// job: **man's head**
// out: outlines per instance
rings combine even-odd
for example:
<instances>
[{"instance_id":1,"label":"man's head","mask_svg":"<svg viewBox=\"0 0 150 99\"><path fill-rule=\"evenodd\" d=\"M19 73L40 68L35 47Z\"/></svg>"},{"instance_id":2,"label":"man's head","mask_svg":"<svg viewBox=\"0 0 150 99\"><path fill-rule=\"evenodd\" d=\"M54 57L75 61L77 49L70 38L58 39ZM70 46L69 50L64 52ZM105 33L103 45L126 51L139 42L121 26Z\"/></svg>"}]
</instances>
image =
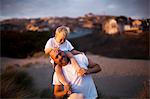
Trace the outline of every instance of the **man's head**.
<instances>
[{"instance_id":1,"label":"man's head","mask_svg":"<svg viewBox=\"0 0 150 99\"><path fill-rule=\"evenodd\" d=\"M64 66L68 64L69 60L69 59L66 54L62 51L56 48L52 50L51 51L49 54L56 64L61 65L59 66Z\"/></svg>"},{"instance_id":2,"label":"man's head","mask_svg":"<svg viewBox=\"0 0 150 99\"><path fill-rule=\"evenodd\" d=\"M57 28L55 34L55 38L57 43L61 44L64 43L67 37L70 32L70 31L69 27L63 26L61 26Z\"/></svg>"}]
</instances>

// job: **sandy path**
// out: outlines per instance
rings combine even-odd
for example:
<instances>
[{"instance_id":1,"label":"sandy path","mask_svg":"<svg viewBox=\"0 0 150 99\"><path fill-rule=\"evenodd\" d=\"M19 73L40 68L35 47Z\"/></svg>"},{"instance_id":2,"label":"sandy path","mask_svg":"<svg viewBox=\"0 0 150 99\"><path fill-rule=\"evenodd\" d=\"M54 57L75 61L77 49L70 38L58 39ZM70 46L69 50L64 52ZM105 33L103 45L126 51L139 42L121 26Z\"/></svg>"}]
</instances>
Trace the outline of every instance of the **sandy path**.
<instances>
[{"instance_id":1,"label":"sandy path","mask_svg":"<svg viewBox=\"0 0 150 99\"><path fill-rule=\"evenodd\" d=\"M90 54L86 55L93 61L97 63L101 66L102 70L103 71L97 74L102 76L115 75L125 75L123 76L130 75L142 75L146 76L150 75L149 73L148 75L150 68L148 68L149 66L149 61L147 60L142 60L126 59L118 59L103 57L95 55ZM44 57L34 58L18 59L2 57L0 58L1 62L1 67L8 65L11 65L16 64L20 66L25 66L31 64L49 64L49 59ZM43 66L38 66L35 68L39 67L39 68Z\"/></svg>"},{"instance_id":2,"label":"sandy path","mask_svg":"<svg viewBox=\"0 0 150 99\"><path fill-rule=\"evenodd\" d=\"M149 61L147 60L143 60L123 59L118 59L103 57L90 54L86 55L92 60L100 65L103 71L93 75L93 76L95 83L99 92L102 96L107 96L126 97L135 97L137 93L141 90L144 81L149 79L149 77L148 79L150 67L149 69ZM6 58L2 57L4 58L1 58L1 66L3 66L11 64L17 64L20 66L26 66L31 65L27 68L24 69L34 78L34 82L36 87L41 90L45 89L48 87L48 83L51 82L53 69L52 68L49 63L49 59L47 58L42 57L38 58L20 59L16 59Z\"/></svg>"},{"instance_id":3,"label":"sandy path","mask_svg":"<svg viewBox=\"0 0 150 99\"><path fill-rule=\"evenodd\" d=\"M12 58L2 57L0 58L1 62L1 66L3 66L17 64L20 66L22 66L30 64L35 64L40 63L41 64L45 64L49 63L49 59L44 57L43 55L42 57L34 58L28 58L22 59Z\"/></svg>"}]
</instances>

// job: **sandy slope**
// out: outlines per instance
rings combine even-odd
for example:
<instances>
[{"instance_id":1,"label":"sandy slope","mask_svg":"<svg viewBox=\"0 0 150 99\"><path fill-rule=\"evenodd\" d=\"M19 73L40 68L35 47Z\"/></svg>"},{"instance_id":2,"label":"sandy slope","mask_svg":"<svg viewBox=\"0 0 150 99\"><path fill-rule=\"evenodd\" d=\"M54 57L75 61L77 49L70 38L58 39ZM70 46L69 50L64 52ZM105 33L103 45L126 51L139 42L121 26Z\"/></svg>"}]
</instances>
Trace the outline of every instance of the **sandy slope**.
<instances>
[{"instance_id":1,"label":"sandy slope","mask_svg":"<svg viewBox=\"0 0 150 99\"><path fill-rule=\"evenodd\" d=\"M147 60L119 59L110 58L98 56L96 55L88 54L87 56L92 60L100 65L103 71L93 75L93 77L95 82L98 90L101 95L102 96L106 96L125 97L135 97L138 92L142 89L144 81L150 79L149 77L148 79L149 74L148 74L150 69L149 66L149 61ZM18 59L15 59L3 57L1 59L1 64L2 68L6 65L15 64L19 64L15 66L21 66L26 67L28 68L23 68L34 78L34 82L37 88L41 90L45 89L48 87L48 83L51 82L53 70L51 66L50 67L49 59L47 58L42 57L36 58Z\"/></svg>"},{"instance_id":2,"label":"sandy slope","mask_svg":"<svg viewBox=\"0 0 150 99\"><path fill-rule=\"evenodd\" d=\"M150 62L146 60L142 60L126 59L118 59L103 57L98 56L94 55L88 55L89 58L100 65L102 68L102 72L100 74L104 76L113 75L119 75L117 76L121 75L120 76L124 75L122 76L134 75L138 76L142 75L144 76L148 76L148 71L150 68L148 68L149 63Z\"/></svg>"}]
</instances>

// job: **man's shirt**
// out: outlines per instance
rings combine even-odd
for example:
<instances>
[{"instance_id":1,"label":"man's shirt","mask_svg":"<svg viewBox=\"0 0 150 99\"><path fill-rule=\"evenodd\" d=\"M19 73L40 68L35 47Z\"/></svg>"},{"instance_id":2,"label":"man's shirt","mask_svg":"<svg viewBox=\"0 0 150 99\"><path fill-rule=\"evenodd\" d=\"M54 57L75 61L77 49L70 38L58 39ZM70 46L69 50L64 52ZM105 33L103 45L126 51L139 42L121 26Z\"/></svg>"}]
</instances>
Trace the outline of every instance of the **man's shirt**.
<instances>
[{"instance_id":1,"label":"man's shirt","mask_svg":"<svg viewBox=\"0 0 150 99\"><path fill-rule=\"evenodd\" d=\"M90 99L95 99L97 97L97 93L95 85L91 76L92 75L88 75L81 77L78 76L76 71L70 63L68 64L67 65L62 67L63 73L67 81L71 84L72 88L72 92L75 93L81 93L83 94L85 98ZM81 67L87 69L88 63L89 65L87 57L83 54L79 54L74 56L80 66ZM59 78L58 80L56 73L54 73L53 80L53 84L56 85L63 85L59 82Z\"/></svg>"}]
</instances>

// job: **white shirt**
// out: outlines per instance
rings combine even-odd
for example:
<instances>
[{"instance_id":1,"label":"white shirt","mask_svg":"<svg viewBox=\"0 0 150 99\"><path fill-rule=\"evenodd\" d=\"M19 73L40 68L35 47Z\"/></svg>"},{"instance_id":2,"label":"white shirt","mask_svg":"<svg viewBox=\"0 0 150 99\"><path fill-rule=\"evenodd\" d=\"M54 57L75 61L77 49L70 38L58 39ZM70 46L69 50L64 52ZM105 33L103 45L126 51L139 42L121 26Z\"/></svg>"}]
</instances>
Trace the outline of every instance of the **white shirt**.
<instances>
[{"instance_id":1,"label":"white shirt","mask_svg":"<svg viewBox=\"0 0 150 99\"><path fill-rule=\"evenodd\" d=\"M52 49L57 47L58 48L63 51L70 51L74 49L74 48L71 43L67 40L62 44L59 45L56 41L54 37L52 38L50 38L47 42L45 46L45 49L49 48ZM53 59L52 58L50 61L53 65L54 63Z\"/></svg>"},{"instance_id":2,"label":"white shirt","mask_svg":"<svg viewBox=\"0 0 150 99\"><path fill-rule=\"evenodd\" d=\"M59 45L56 41L54 37L52 38L50 38L47 42L45 46L45 49L50 48L55 48L56 47L63 51L71 51L73 48L74 50L74 48L68 40L64 40L66 41L64 43Z\"/></svg>"},{"instance_id":3,"label":"white shirt","mask_svg":"<svg viewBox=\"0 0 150 99\"><path fill-rule=\"evenodd\" d=\"M65 77L67 81L71 84L73 93L82 93L86 99L95 99L97 97L97 93L95 85L91 76L92 75L87 75L83 77L81 77L77 76L77 72L76 71L71 64L69 64L67 65L62 67L63 72ZM87 69L88 63L89 65L87 57L83 54L79 54L74 56L78 63L79 63L80 67ZM53 84L56 85L62 85L59 81L57 77L56 73L54 73L53 78Z\"/></svg>"}]
</instances>

